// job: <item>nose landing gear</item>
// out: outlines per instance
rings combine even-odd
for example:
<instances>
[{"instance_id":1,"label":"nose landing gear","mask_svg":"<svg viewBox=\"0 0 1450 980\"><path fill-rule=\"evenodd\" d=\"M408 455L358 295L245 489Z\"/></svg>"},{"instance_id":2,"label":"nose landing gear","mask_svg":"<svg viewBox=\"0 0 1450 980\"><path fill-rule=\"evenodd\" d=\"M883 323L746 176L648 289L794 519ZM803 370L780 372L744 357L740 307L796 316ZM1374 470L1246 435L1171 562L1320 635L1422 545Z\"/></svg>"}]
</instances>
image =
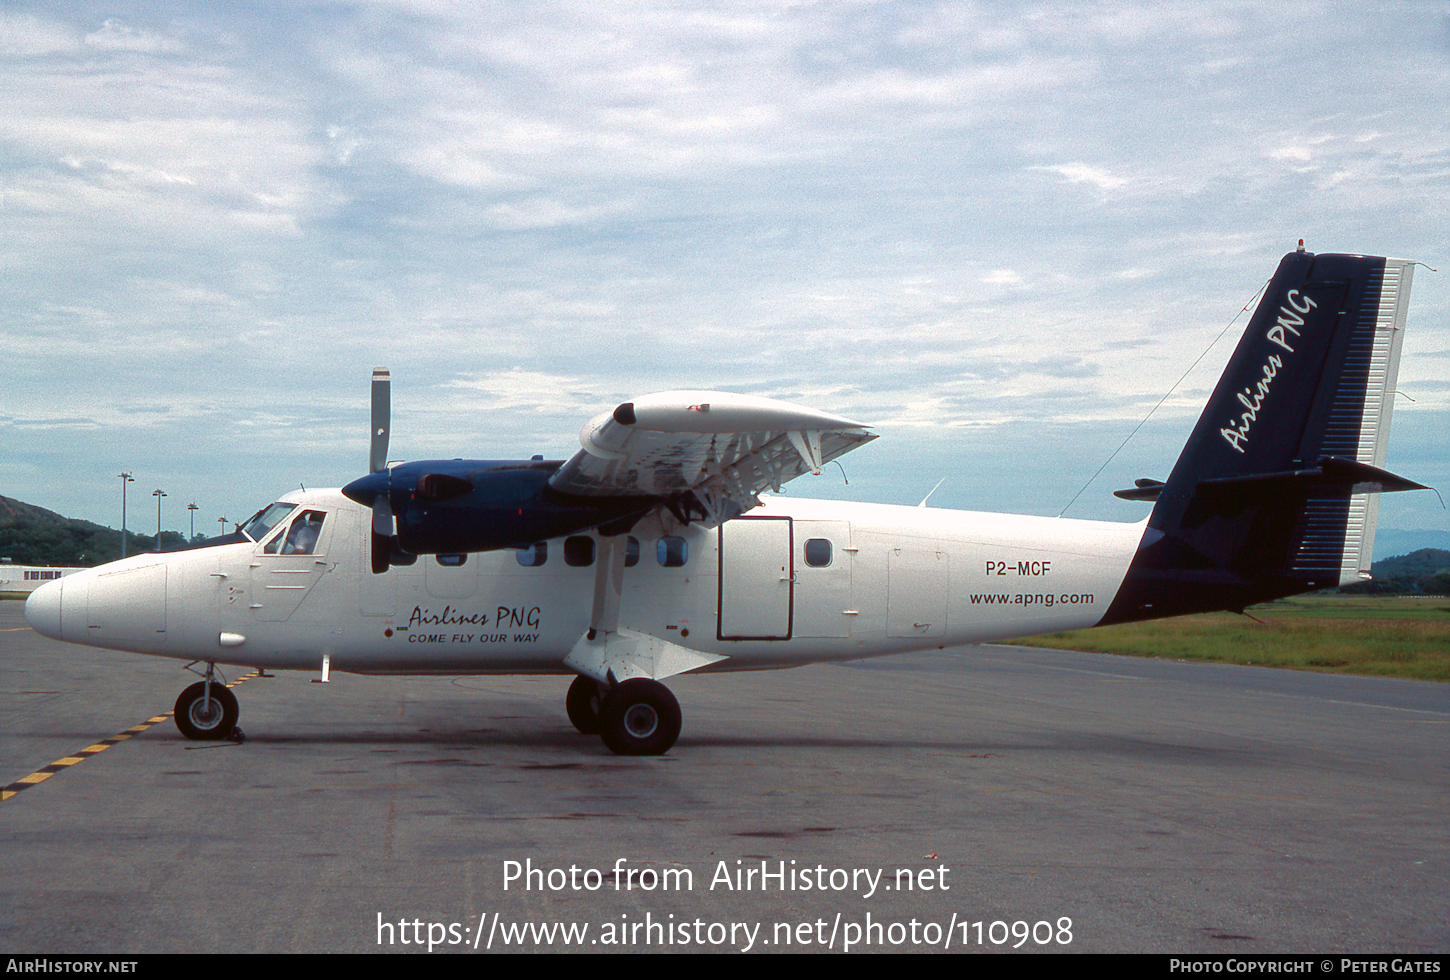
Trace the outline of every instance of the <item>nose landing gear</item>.
<instances>
[{"instance_id":1,"label":"nose landing gear","mask_svg":"<svg viewBox=\"0 0 1450 980\"><path fill-rule=\"evenodd\" d=\"M224 685L214 681L214 663L207 663L206 679L186 688L179 696L174 707L174 720L179 730L188 739L210 741L232 738L241 731L236 726L239 715L239 704L234 694Z\"/></svg>"}]
</instances>

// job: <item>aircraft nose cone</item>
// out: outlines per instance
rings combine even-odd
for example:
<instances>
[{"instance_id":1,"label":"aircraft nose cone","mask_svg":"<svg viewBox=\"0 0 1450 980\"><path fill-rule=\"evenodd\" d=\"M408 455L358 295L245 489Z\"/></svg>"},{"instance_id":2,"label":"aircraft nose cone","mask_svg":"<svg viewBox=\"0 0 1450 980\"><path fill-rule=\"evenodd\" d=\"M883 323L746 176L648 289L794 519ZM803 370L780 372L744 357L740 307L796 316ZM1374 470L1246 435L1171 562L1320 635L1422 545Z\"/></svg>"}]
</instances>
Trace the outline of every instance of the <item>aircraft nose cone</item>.
<instances>
[{"instance_id":1,"label":"aircraft nose cone","mask_svg":"<svg viewBox=\"0 0 1450 980\"><path fill-rule=\"evenodd\" d=\"M56 639L62 639L62 592L64 580L58 579L40 586L27 598L24 609L25 618L32 628L45 636Z\"/></svg>"}]
</instances>

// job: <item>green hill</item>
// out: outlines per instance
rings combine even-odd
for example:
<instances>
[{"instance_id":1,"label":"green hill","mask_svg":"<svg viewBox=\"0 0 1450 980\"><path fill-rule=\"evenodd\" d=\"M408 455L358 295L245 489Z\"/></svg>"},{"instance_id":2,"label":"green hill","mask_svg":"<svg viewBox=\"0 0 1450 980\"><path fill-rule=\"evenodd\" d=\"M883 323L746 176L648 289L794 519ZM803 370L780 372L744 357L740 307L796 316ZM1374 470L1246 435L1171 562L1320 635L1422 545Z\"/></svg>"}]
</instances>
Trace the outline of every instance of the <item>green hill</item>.
<instances>
[{"instance_id":1,"label":"green hill","mask_svg":"<svg viewBox=\"0 0 1450 980\"><path fill-rule=\"evenodd\" d=\"M1373 581L1346 586L1341 592L1361 594L1415 594L1450 595L1450 551L1431 548L1424 548L1406 555L1388 558L1375 562L1372 567Z\"/></svg>"},{"instance_id":2,"label":"green hill","mask_svg":"<svg viewBox=\"0 0 1450 980\"><path fill-rule=\"evenodd\" d=\"M1373 571L1376 576L1416 578L1444 573L1450 570L1450 551L1432 548L1426 548L1405 555L1383 559L1373 564Z\"/></svg>"},{"instance_id":3,"label":"green hill","mask_svg":"<svg viewBox=\"0 0 1450 980\"><path fill-rule=\"evenodd\" d=\"M1375 578L1348 586L1340 591L1361 596L1382 596L1387 593L1396 596L1450 596L1450 552L1439 548L1422 548L1407 554L1376 561L1369 570Z\"/></svg>"},{"instance_id":4,"label":"green hill","mask_svg":"<svg viewBox=\"0 0 1450 980\"><path fill-rule=\"evenodd\" d=\"M0 557L7 557L16 565L94 566L120 557L120 531L87 521L67 518L45 509L0 495ZM156 536L142 536L127 532L127 554L156 550ZM161 537L162 547L171 547L184 543L184 537L177 532L163 531Z\"/></svg>"}]
</instances>

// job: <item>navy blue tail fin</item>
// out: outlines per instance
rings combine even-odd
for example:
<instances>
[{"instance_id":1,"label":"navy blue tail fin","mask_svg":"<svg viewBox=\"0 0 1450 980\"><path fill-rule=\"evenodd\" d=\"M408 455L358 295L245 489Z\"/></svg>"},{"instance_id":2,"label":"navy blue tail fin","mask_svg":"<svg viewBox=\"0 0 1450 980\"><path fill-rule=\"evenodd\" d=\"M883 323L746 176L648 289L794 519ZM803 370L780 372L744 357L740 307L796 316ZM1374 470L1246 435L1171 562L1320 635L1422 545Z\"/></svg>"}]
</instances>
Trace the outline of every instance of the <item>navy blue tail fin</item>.
<instances>
[{"instance_id":1,"label":"navy blue tail fin","mask_svg":"<svg viewBox=\"0 0 1450 980\"><path fill-rule=\"evenodd\" d=\"M1144 482L1124 496L1157 497L1148 527L1125 582L1104 623L1215 609L1241 609L1254 603L1367 578L1379 491L1421 488L1382 470L1411 280L1412 262L1354 255L1320 255L1299 251L1284 257L1166 484Z\"/></svg>"}]
</instances>

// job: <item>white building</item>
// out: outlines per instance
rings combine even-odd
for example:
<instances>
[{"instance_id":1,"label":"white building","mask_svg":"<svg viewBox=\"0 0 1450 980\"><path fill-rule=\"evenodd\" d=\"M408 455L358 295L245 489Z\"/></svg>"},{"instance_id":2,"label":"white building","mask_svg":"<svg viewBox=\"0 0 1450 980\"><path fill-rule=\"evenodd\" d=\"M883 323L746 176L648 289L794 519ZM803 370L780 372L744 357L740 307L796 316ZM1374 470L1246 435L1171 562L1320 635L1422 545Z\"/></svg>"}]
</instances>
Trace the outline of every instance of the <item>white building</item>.
<instances>
[{"instance_id":1,"label":"white building","mask_svg":"<svg viewBox=\"0 0 1450 980\"><path fill-rule=\"evenodd\" d=\"M0 559L0 598L24 598L45 582L82 570L78 567L14 565L7 559Z\"/></svg>"}]
</instances>

